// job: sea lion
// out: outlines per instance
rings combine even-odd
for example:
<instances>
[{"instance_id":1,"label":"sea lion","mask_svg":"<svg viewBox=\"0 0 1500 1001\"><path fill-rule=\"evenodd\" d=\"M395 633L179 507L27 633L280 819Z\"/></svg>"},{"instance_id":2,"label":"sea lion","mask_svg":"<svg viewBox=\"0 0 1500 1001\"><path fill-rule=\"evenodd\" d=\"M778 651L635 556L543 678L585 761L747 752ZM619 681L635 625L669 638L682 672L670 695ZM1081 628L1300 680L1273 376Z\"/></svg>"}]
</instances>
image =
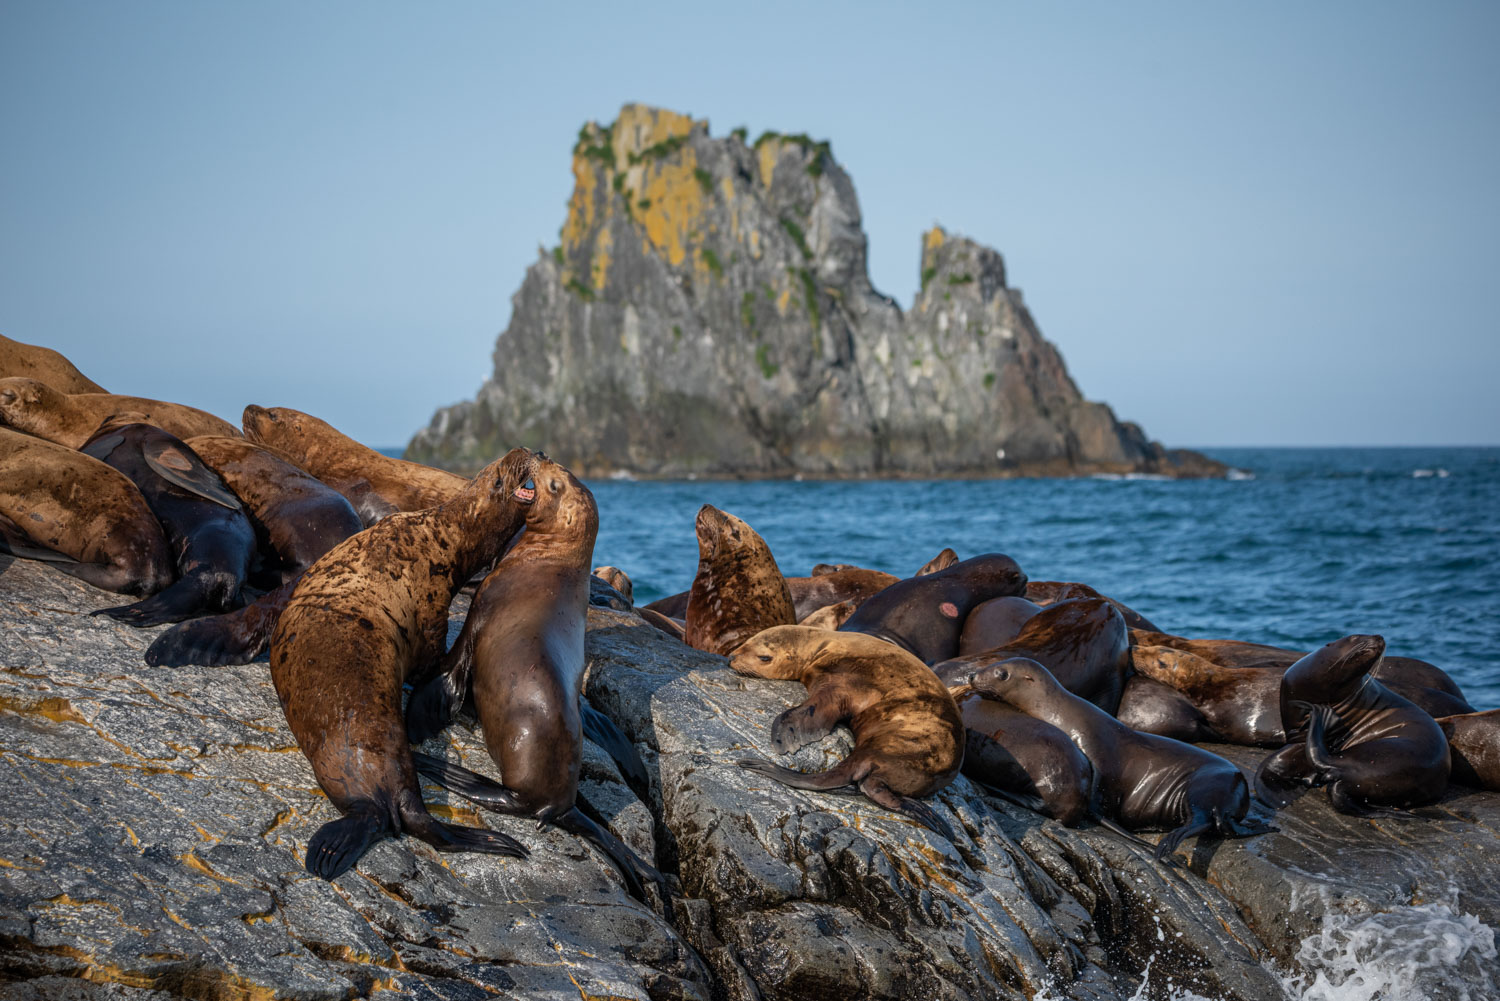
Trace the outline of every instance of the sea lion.
<instances>
[{"instance_id":1,"label":"sea lion","mask_svg":"<svg viewBox=\"0 0 1500 1001\"><path fill-rule=\"evenodd\" d=\"M738 764L795 788L826 791L853 785L876 804L906 814L954 842L953 830L932 808L918 800L946 786L959 771L965 739L964 724L951 695L931 671L911 654L872 636L790 625L767 629L741 645L729 662L735 672L756 677L799 681L808 688L808 700L780 714L772 724L771 743L780 752L789 753L824 737L843 721L854 733L855 748L837 767L818 774L803 774L754 757L740 760Z\"/></svg>"},{"instance_id":2,"label":"sea lion","mask_svg":"<svg viewBox=\"0 0 1500 1001\"><path fill-rule=\"evenodd\" d=\"M850 617L859 605L852 599L820 608L801 620L799 624L811 627L835 631Z\"/></svg>"},{"instance_id":3,"label":"sea lion","mask_svg":"<svg viewBox=\"0 0 1500 1001\"><path fill-rule=\"evenodd\" d=\"M1386 647L1382 636L1352 635L1333 642L1295 662L1281 678L1279 695L1282 723L1289 743L1263 760L1256 774L1257 795L1273 806L1286 801L1289 790L1296 786L1327 786L1329 802L1341 812L1367 816L1373 807L1415 807L1437 801L1445 790L1451 765L1448 743L1442 730L1431 716L1371 676Z\"/></svg>"},{"instance_id":4,"label":"sea lion","mask_svg":"<svg viewBox=\"0 0 1500 1001\"><path fill-rule=\"evenodd\" d=\"M1210 725L1204 714L1180 692L1143 674L1133 674L1127 680L1115 716L1120 722L1132 729L1189 743L1210 742L1224 742L1224 738Z\"/></svg>"},{"instance_id":5,"label":"sea lion","mask_svg":"<svg viewBox=\"0 0 1500 1001\"><path fill-rule=\"evenodd\" d=\"M957 665L977 666L989 662L1022 656L1040 662L1066 690L1085 699L1112 715L1118 707L1130 664L1128 633L1124 618L1115 606L1104 598L1074 598L1052 603L1024 622L1014 639L998 648L966 654L933 666L935 671L952 685L951 679L965 670Z\"/></svg>"},{"instance_id":6,"label":"sea lion","mask_svg":"<svg viewBox=\"0 0 1500 1001\"><path fill-rule=\"evenodd\" d=\"M62 354L52 349L28 344L0 335L0 378L20 377L39 381L62 393L71 394L94 393L107 393L105 389L86 377Z\"/></svg>"},{"instance_id":7,"label":"sea lion","mask_svg":"<svg viewBox=\"0 0 1500 1001\"><path fill-rule=\"evenodd\" d=\"M265 408L250 404L244 409L242 421L246 438L281 453L301 468L347 497L367 526L395 512L422 510L446 502L458 494L468 481L458 475L413 462L390 458L357 442L316 417L288 408Z\"/></svg>"},{"instance_id":8,"label":"sea lion","mask_svg":"<svg viewBox=\"0 0 1500 1001\"><path fill-rule=\"evenodd\" d=\"M106 608L95 612L141 628L177 621L202 612L222 612L242 604L241 588L258 561L255 532L241 502L209 467L179 439L154 425L125 421L106 421L80 450L120 471L137 486L162 528L177 568L178 580L157 593L131 605Z\"/></svg>"},{"instance_id":9,"label":"sea lion","mask_svg":"<svg viewBox=\"0 0 1500 1001\"><path fill-rule=\"evenodd\" d=\"M1088 585L1075 582L1041 581L1029 581L1024 597L1040 605L1044 605L1073 598L1105 598L1121 612L1130 628L1153 631L1158 628L1142 615L1123 603L1102 594Z\"/></svg>"},{"instance_id":10,"label":"sea lion","mask_svg":"<svg viewBox=\"0 0 1500 1001\"><path fill-rule=\"evenodd\" d=\"M488 465L448 502L422 511L396 514L340 543L304 573L276 624L271 641L270 671L286 718L322 789L343 816L322 826L309 840L305 863L308 871L330 880L351 867L376 840L405 832L443 851L468 850L523 857L526 850L511 837L493 831L447 825L433 818L423 805L402 714L401 689L412 669L437 664L445 649L449 605L455 593L477 572L493 564L523 524L525 509L536 497L530 480L535 456L520 447Z\"/></svg>"},{"instance_id":11,"label":"sea lion","mask_svg":"<svg viewBox=\"0 0 1500 1001\"><path fill-rule=\"evenodd\" d=\"M959 656L999 648L1015 639L1026 622L1042 610L1042 606L1019 596L992 599L978 604L965 619L959 643Z\"/></svg>"},{"instance_id":12,"label":"sea lion","mask_svg":"<svg viewBox=\"0 0 1500 1001\"><path fill-rule=\"evenodd\" d=\"M433 680L414 694L407 711L408 734L414 744L441 730L461 706L470 687L487 748L502 776L503 784L446 761L414 753L419 772L489 809L555 824L592 842L621 872L632 894L643 900L642 876L665 888L661 874L576 807L582 752L581 692L585 667L584 642L591 562L599 515L593 494L565 468L539 456L533 470L535 501L527 508L524 534L479 586L460 635Z\"/></svg>"},{"instance_id":13,"label":"sea lion","mask_svg":"<svg viewBox=\"0 0 1500 1001\"><path fill-rule=\"evenodd\" d=\"M1280 747L1287 742L1279 699L1284 670L1278 667L1225 668L1191 652L1170 647L1134 647L1131 651L1132 667L1139 675L1178 693L1188 708L1176 707L1149 715L1138 691L1128 713L1122 703L1120 718L1141 730L1182 739L1213 740L1248 746ZM1190 738L1177 731L1186 726L1197 730L1198 735ZM1170 696L1160 695L1157 708L1173 705ZM1196 728L1191 723L1194 713L1201 722Z\"/></svg>"},{"instance_id":14,"label":"sea lion","mask_svg":"<svg viewBox=\"0 0 1500 1001\"><path fill-rule=\"evenodd\" d=\"M851 599L857 605L898 581L894 575L855 567L848 567L804 578L787 578L786 582L793 602L796 621L800 622L821 608Z\"/></svg>"},{"instance_id":15,"label":"sea lion","mask_svg":"<svg viewBox=\"0 0 1500 1001\"><path fill-rule=\"evenodd\" d=\"M1462 784L1500 792L1500 709L1445 717L1436 721L1448 739L1452 763L1451 779Z\"/></svg>"},{"instance_id":16,"label":"sea lion","mask_svg":"<svg viewBox=\"0 0 1500 1001\"><path fill-rule=\"evenodd\" d=\"M128 415L138 421L156 426L179 439L206 434L239 435L238 430L220 418L192 407L137 397L101 393L67 394L34 379L0 378L0 417L13 428L77 449L81 448L105 420L118 415Z\"/></svg>"},{"instance_id":17,"label":"sea lion","mask_svg":"<svg viewBox=\"0 0 1500 1001\"><path fill-rule=\"evenodd\" d=\"M685 625L682 620L669 617L648 607L634 610L640 618L658 630L680 641L684 641Z\"/></svg>"},{"instance_id":18,"label":"sea lion","mask_svg":"<svg viewBox=\"0 0 1500 1001\"><path fill-rule=\"evenodd\" d=\"M995 698L1064 731L1095 768L1100 812L1131 830L1164 829L1169 831L1156 845L1156 858L1166 860L1187 837L1215 831L1228 838L1269 832L1270 827L1241 825L1250 808L1250 791L1239 768L1220 756L1173 739L1135 732L1089 702L1066 691L1041 664L1023 657L981 666L961 680L985 697Z\"/></svg>"},{"instance_id":19,"label":"sea lion","mask_svg":"<svg viewBox=\"0 0 1500 1001\"><path fill-rule=\"evenodd\" d=\"M612 566L601 566L593 569L593 575L611 586L628 602L633 602L633 584L630 578L624 571Z\"/></svg>"},{"instance_id":20,"label":"sea lion","mask_svg":"<svg viewBox=\"0 0 1500 1001\"><path fill-rule=\"evenodd\" d=\"M843 632L864 632L892 642L930 664L956 656L964 621L973 607L989 599L1021 594L1027 585L1027 577L1010 557L999 554L984 554L954 564L947 569L897 582L864 601L851 617L839 628Z\"/></svg>"},{"instance_id":21,"label":"sea lion","mask_svg":"<svg viewBox=\"0 0 1500 1001\"><path fill-rule=\"evenodd\" d=\"M300 578L299 574L244 606L225 613L200 617L180 622L163 631L148 647L144 654L144 662L153 666L221 666L251 663L268 649L276 622L289 601Z\"/></svg>"},{"instance_id":22,"label":"sea lion","mask_svg":"<svg viewBox=\"0 0 1500 1001\"><path fill-rule=\"evenodd\" d=\"M696 531L701 556L685 613L684 641L690 646L707 652L727 655L747 639L766 628L795 622L795 609L787 583L765 541L745 521L705 503L697 514Z\"/></svg>"},{"instance_id":23,"label":"sea lion","mask_svg":"<svg viewBox=\"0 0 1500 1001\"><path fill-rule=\"evenodd\" d=\"M106 590L141 596L152 594L169 585L175 576L173 560L160 524L137 487L122 473L95 458L50 441L0 427L0 552L45 561L64 573Z\"/></svg>"},{"instance_id":24,"label":"sea lion","mask_svg":"<svg viewBox=\"0 0 1500 1001\"><path fill-rule=\"evenodd\" d=\"M974 694L954 693L966 730L966 746L961 768L965 775L997 791L1009 799L1073 828L1090 816L1095 784L1094 769L1086 757L1060 729L1000 702Z\"/></svg>"},{"instance_id":25,"label":"sea lion","mask_svg":"<svg viewBox=\"0 0 1500 1001\"><path fill-rule=\"evenodd\" d=\"M215 472L244 503L264 549L269 549L279 565L269 568L281 572L280 584L299 574L339 542L363 529L362 522L346 498L305 471L267 449L238 436L196 436L185 443Z\"/></svg>"},{"instance_id":26,"label":"sea lion","mask_svg":"<svg viewBox=\"0 0 1500 1001\"><path fill-rule=\"evenodd\" d=\"M938 571L947 569L959 561L956 552L951 548L944 548L940 553L917 570L914 576L924 576Z\"/></svg>"}]
</instances>

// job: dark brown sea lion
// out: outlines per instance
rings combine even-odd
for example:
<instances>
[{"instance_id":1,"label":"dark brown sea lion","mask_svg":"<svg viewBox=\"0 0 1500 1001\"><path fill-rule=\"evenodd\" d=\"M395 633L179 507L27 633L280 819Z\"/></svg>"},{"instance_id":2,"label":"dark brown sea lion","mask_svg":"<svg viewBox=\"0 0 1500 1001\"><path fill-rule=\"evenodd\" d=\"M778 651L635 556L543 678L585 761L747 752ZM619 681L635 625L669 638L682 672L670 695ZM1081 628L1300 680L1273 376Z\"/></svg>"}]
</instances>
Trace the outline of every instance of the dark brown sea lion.
<instances>
[{"instance_id":1,"label":"dark brown sea lion","mask_svg":"<svg viewBox=\"0 0 1500 1001\"><path fill-rule=\"evenodd\" d=\"M995 700L972 694L955 694L966 730L966 747L961 768L964 774L1022 804L1072 828L1089 817L1094 794L1094 769L1085 756L1059 728Z\"/></svg>"},{"instance_id":2,"label":"dark brown sea lion","mask_svg":"<svg viewBox=\"0 0 1500 1001\"><path fill-rule=\"evenodd\" d=\"M276 622L289 601L300 578L300 574L242 607L227 612L183 621L162 632L148 647L144 654L144 661L151 666L224 666L250 663L268 650Z\"/></svg>"},{"instance_id":3,"label":"dark brown sea lion","mask_svg":"<svg viewBox=\"0 0 1500 1001\"><path fill-rule=\"evenodd\" d=\"M0 378L20 377L40 381L60 392L70 394L93 393L106 393L105 389L86 377L62 354L52 349L28 344L0 335Z\"/></svg>"},{"instance_id":4,"label":"dark brown sea lion","mask_svg":"<svg viewBox=\"0 0 1500 1001\"><path fill-rule=\"evenodd\" d=\"M611 566L601 566L593 569L593 576L597 577L607 583L623 596L628 602L633 602L633 584L629 576L621 569Z\"/></svg>"},{"instance_id":5,"label":"dark brown sea lion","mask_svg":"<svg viewBox=\"0 0 1500 1001\"><path fill-rule=\"evenodd\" d=\"M424 511L395 514L338 545L304 573L276 625L271 642L270 671L287 720L319 783L343 817L323 825L308 842L307 870L330 880L350 867L374 841L405 831L444 851L470 850L521 857L526 852L515 840L494 831L445 825L432 817L423 805L402 714L401 689L412 669L437 663L445 650L449 604L457 591L477 572L493 564L522 525L535 491L528 485L535 456L526 449L515 449L487 466L450 501Z\"/></svg>"},{"instance_id":6,"label":"dark brown sea lion","mask_svg":"<svg viewBox=\"0 0 1500 1001\"><path fill-rule=\"evenodd\" d=\"M244 433L250 440L280 452L301 468L347 497L367 526L397 511L417 511L438 505L456 496L468 482L464 477L417 463L390 458L351 439L322 420L289 408L264 408L250 404L243 412Z\"/></svg>"},{"instance_id":7,"label":"dark brown sea lion","mask_svg":"<svg viewBox=\"0 0 1500 1001\"><path fill-rule=\"evenodd\" d=\"M1289 744L1265 758L1256 774L1257 796L1274 805L1285 801L1287 792L1296 786L1327 786L1329 802L1342 812L1363 815L1372 807L1418 807L1438 800L1445 790L1451 766L1448 741L1431 716L1371 676L1385 649L1382 636L1352 634L1298 660L1283 675L1280 685L1280 709Z\"/></svg>"},{"instance_id":8,"label":"dark brown sea lion","mask_svg":"<svg viewBox=\"0 0 1500 1001\"><path fill-rule=\"evenodd\" d=\"M1436 720L1449 742L1452 765L1451 779L1462 784L1500 792L1500 709L1446 717Z\"/></svg>"},{"instance_id":9,"label":"dark brown sea lion","mask_svg":"<svg viewBox=\"0 0 1500 1001\"><path fill-rule=\"evenodd\" d=\"M1226 837L1265 833L1271 828L1242 826L1250 807L1249 789L1239 768L1224 758L1188 744L1132 730L1087 701L1064 690L1042 665L1022 657L980 667L963 680L979 694L1000 700L1065 732L1096 769L1099 811L1131 830L1160 829L1169 831L1156 845L1157 859L1167 858L1185 838L1214 831Z\"/></svg>"},{"instance_id":10,"label":"dark brown sea lion","mask_svg":"<svg viewBox=\"0 0 1500 1001\"><path fill-rule=\"evenodd\" d=\"M983 601L971 611L964 622L959 644L959 656L998 648L1012 641L1027 621L1041 611L1043 607L1022 597L1012 596Z\"/></svg>"},{"instance_id":11,"label":"dark brown sea lion","mask_svg":"<svg viewBox=\"0 0 1500 1001\"><path fill-rule=\"evenodd\" d=\"M1122 723L1132 729L1189 743L1224 741L1201 712L1182 693L1143 674L1133 674L1127 679L1115 717Z\"/></svg>"},{"instance_id":12,"label":"dark brown sea lion","mask_svg":"<svg viewBox=\"0 0 1500 1001\"><path fill-rule=\"evenodd\" d=\"M917 800L946 786L959 771L965 739L963 722L951 695L930 669L906 652L876 637L792 625L767 629L742 645L729 662L735 672L756 677L799 681L809 689L807 702L781 713L772 724L771 744L785 754L825 737L838 724L846 721L854 734L855 748L838 766L819 774L803 774L760 759L742 759L738 764L795 788L826 791L853 785L876 804L905 813L953 842L953 830L932 808Z\"/></svg>"},{"instance_id":13,"label":"dark brown sea lion","mask_svg":"<svg viewBox=\"0 0 1500 1001\"><path fill-rule=\"evenodd\" d=\"M1130 628L1154 631L1158 628L1142 615L1123 603L1102 594L1088 585L1076 582L1032 581L1028 583L1024 597L1040 605L1044 605L1073 598L1105 598L1121 612Z\"/></svg>"},{"instance_id":14,"label":"dark brown sea lion","mask_svg":"<svg viewBox=\"0 0 1500 1001\"><path fill-rule=\"evenodd\" d=\"M1188 651L1169 647L1134 647L1130 653L1134 671L1180 694L1208 731L1189 738L1178 732L1164 732L1192 716L1181 710L1150 720L1136 717L1143 707L1136 703L1128 714L1122 711L1119 717L1138 729L1182 739L1213 740L1248 746L1281 747L1286 741L1280 702L1280 690L1284 670L1278 667L1225 668ZM1160 705L1171 704L1168 697Z\"/></svg>"},{"instance_id":15,"label":"dark brown sea lion","mask_svg":"<svg viewBox=\"0 0 1500 1001\"><path fill-rule=\"evenodd\" d=\"M686 615L687 603L691 593L690 590L665 597L649 603L643 607L667 617L682 620Z\"/></svg>"},{"instance_id":16,"label":"dark brown sea lion","mask_svg":"<svg viewBox=\"0 0 1500 1001\"><path fill-rule=\"evenodd\" d=\"M1028 578L1010 557L999 554L986 554L953 564L950 568L897 582L864 601L852 616L839 628L843 632L862 632L885 639L916 655L923 663L931 664L956 656L963 624L970 611L982 601L1023 593Z\"/></svg>"},{"instance_id":17,"label":"dark brown sea lion","mask_svg":"<svg viewBox=\"0 0 1500 1001\"><path fill-rule=\"evenodd\" d=\"M414 694L407 710L408 732L414 744L441 730L463 703L470 686L487 747L502 776L503 784L448 762L418 753L413 756L420 773L490 809L535 818L539 824L554 823L593 842L620 870L633 895L644 900L640 877L666 887L659 873L576 807L582 754L581 689L585 669L584 642L591 560L598 526L597 506L591 492L565 468L539 456L533 472L537 498L527 510L525 533L479 587L459 637L432 681Z\"/></svg>"},{"instance_id":18,"label":"dark brown sea lion","mask_svg":"<svg viewBox=\"0 0 1500 1001\"><path fill-rule=\"evenodd\" d=\"M957 554L952 548L944 548L940 553L917 570L914 576L924 576L942 570L948 569L959 561Z\"/></svg>"},{"instance_id":19,"label":"dark brown sea lion","mask_svg":"<svg viewBox=\"0 0 1500 1001\"><path fill-rule=\"evenodd\" d=\"M209 467L179 439L152 424L108 420L80 450L122 472L135 484L160 524L177 567L178 579L165 589L137 603L95 611L140 628L174 622L205 612L222 612L242 604L241 588L258 561L255 532L241 502Z\"/></svg>"},{"instance_id":20,"label":"dark brown sea lion","mask_svg":"<svg viewBox=\"0 0 1500 1001\"><path fill-rule=\"evenodd\" d=\"M767 627L795 623L795 610L787 583L765 541L743 520L705 504L697 514L696 530L701 556L685 613L684 642L698 650L727 655L746 640Z\"/></svg>"},{"instance_id":21,"label":"dark brown sea lion","mask_svg":"<svg viewBox=\"0 0 1500 1001\"><path fill-rule=\"evenodd\" d=\"M848 600L854 601L856 606L899 580L894 575L855 567L848 567L805 578L787 578L786 582L792 598L797 622L801 621L819 609Z\"/></svg>"},{"instance_id":22,"label":"dark brown sea lion","mask_svg":"<svg viewBox=\"0 0 1500 1001\"><path fill-rule=\"evenodd\" d=\"M1112 715L1117 710L1129 667L1128 631L1119 609L1103 598L1074 598L1048 605L1024 623L1016 637L1002 647L958 657L935 665L934 670L951 686L957 676L985 663L1023 656L1041 662L1066 690L1085 699Z\"/></svg>"},{"instance_id":23,"label":"dark brown sea lion","mask_svg":"<svg viewBox=\"0 0 1500 1001\"><path fill-rule=\"evenodd\" d=\"M103 589L134 595L149 595L169 585L175 576L172 557L160 525L138 488L122 473L96 459L62 445L0 427L0 552L48 562L63 572Z\"/></svg>"},{"instance_id":24,"label":"dark brown sea lion","mask_svg":"<svg viewBox=\"0 0 1500 1001\"><path fill-rule=\"evenodd\" d=\"M99 393L67 394L33 379L0 378L0 419L13 428L77 449L82 447L105 420L118 415L128 415L135 420L159 427L179 439L205 434L239 435L234 427L221 419L196 408L138 397Z\"/></svg>"},{"instance_id":25,"label":"dark brown sea lion","mask_svg":"<svg viewBox=\"0 0 1500 1001\"><path fill-rule=\"evenodd\" d=\"M346 498L305 471L270 450L237 436L197 436L185 442L210 468L214 470L245 505L264 547L270 548L280 566L269 568L280 571L284 580L299 574L335 545L364 528L359 517Z\"/></svg>"}]
</instances>

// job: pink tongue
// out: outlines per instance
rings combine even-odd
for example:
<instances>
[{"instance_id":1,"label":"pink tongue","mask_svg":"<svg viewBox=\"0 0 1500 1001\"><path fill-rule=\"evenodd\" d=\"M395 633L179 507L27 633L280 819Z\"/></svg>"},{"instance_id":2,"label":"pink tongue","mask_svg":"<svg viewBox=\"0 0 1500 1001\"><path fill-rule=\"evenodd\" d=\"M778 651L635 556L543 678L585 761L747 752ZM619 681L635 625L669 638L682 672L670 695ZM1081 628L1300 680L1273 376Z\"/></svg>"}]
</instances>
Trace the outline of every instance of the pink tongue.
<instances>
[{"instance_id":1,"label":"pink tongue","mask_svg":"<svg viewBox=\"0 0 1500 1001\"><path fill-rule=\"evenodd\" d=\"M534 489L522 487L516 490L515 495L518 499L525 501L530 501L534 499L535 495Z\"/></svg>"}]
</instances>

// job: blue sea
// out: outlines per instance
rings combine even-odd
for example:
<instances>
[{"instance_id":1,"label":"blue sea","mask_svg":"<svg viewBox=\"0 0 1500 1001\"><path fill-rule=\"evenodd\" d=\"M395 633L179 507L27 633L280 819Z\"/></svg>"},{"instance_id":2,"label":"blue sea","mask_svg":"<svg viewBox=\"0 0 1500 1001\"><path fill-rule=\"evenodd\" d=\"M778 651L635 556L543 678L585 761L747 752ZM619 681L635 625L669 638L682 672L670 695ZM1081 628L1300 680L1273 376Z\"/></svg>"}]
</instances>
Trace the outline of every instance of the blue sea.
<instances>
[{"instance_id":1,"label":"blue sea","mask_svg":"<svg viewBox=\"0 0 1500 1001\"><path fill-rule=\"evenodd\" d=\"M593 562L618 566L631 575L638 604L689 588L698 561L693 519L700 504L711 503L746 520L766 539L786 575L805 575L817 562L842 562L909 575L946 546L967 557L995 550L1013 556L1032 579L1082 581L1134 608L1167 631L1191 637L1233 638L1307 650L1349 633L1382 633L1391 654L1424 658L1452 673L1477 709L1500 708L1500 447L1477 448L1225 448L1206 451L1246 474L1225 480L1179 481L1135 478L1031 479L972 481L591 481L602 519Z\"/></svg>"}]
</instances>

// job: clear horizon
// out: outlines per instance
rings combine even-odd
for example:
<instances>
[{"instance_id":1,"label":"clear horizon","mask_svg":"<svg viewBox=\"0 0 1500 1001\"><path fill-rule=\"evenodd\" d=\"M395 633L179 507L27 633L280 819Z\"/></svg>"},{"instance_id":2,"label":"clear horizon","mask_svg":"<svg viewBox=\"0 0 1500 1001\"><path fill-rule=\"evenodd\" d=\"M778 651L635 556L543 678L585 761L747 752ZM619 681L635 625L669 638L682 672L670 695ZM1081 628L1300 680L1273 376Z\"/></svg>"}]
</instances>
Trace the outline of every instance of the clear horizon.
<instances>
[{"instance_id":1,"label":"clear horizon","mask_svg":"<svg viewBox=\"0 0 1500 1001\"><path fill-rule=\"evenodd\" d=\"M1500 345L1489 290L1499 269L1500 6L1454 2L1420 9L1377 3L1226 9L1171 2L1132 8L959 5L922 9L774 4L749 12L660 4L623 20L617 8L513 9L480 3L209 6L147 0L127 5L9 3L0 8L0 119L11 153L0 166L0 334L57 348L112 391L191 403L236 422L245 403L303 408L373 446L398 448L441 407L475 395L528 264L556 241L571 186L570 147L584 120L612 121L622 103L639 101L707 118L718 137L739 126L826 137L861 198L873 284L907 307L919 284L919 236L935 223L994 247L1082 392L1170 447L1407 447L1500 444Z\"/></svg>"}]
</instances>

